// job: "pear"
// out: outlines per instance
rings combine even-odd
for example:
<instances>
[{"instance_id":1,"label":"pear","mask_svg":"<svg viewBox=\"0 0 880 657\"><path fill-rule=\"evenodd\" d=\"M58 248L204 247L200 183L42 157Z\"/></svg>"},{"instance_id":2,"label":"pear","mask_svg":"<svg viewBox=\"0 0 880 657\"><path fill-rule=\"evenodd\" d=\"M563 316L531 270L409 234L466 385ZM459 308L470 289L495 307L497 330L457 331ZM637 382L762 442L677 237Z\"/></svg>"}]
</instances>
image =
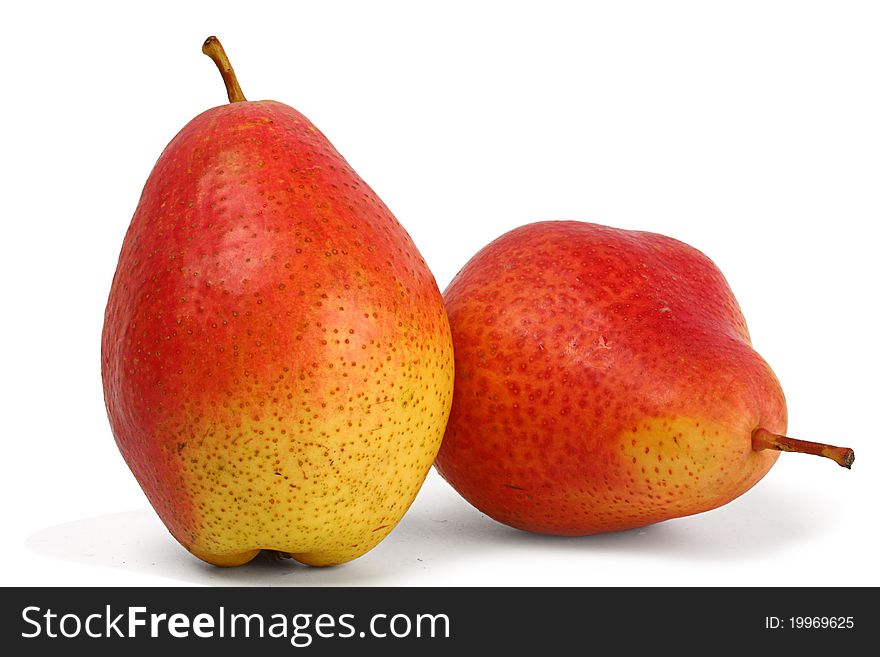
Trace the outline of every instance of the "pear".
<instances>
[{"instance_id":1,"label":"pear","mask_svg":"<svg viewBox=\"0 0 880 657\"><path fill-rule=\"evenodd\" d=\"M211 36L202 47L223 75L230 103L202 113L185 126L163 151L146 183L121 249L106 311L102 339L102 375L107 412L118 447L149 500L173 536L195 556L222 567L243 564L265 549L317 566L343 563L367 552L390 532L412 503L437 453L451 403L453 376L451 336L439 289L413 242L388 209L311 122L291 107L274 101L247 102L219 41Z\"/></svg>"},{"instance_id":2,"label":"pear","mask_svg":"<svg viewBox=\"0 0 880 657\"><path fill-rule=\"evenodd\" d=\"M723 275L708 257L686 244L664 236L572 221L536 223L515 229L486 246L469 261L444 292L455 348L455 393L451 414L436 466L441 475L468 501L495 520L529 531L565 535L580 535L638 527L719 507L747 491L767 473L782 450L824 455L849 468L854 458L852 450L787 438L787 406L777 377L752 347L745 319Z\"/></svg>"}]
</instances>

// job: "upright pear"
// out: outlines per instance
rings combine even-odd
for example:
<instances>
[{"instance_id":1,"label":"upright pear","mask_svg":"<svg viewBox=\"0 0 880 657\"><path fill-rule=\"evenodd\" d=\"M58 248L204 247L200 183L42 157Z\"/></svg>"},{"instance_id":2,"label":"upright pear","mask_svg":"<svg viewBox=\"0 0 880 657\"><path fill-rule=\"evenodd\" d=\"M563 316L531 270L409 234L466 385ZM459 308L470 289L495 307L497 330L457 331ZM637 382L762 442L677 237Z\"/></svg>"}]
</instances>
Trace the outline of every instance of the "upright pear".
<instances>
[{"instance_id":1,"label":"upright pear","mask_svg":"<svg viewBox=\"0 0 880 657\"><path fill-rule=\"evenodd\" d=\"M202 47L222 72L230 103L197 115L165 148L148 179L126 235L109 296L102 339L102 373L107 411L117 446L155 509L174 537L198 558L222 566L244 564L265 548L313 565L339 564L369 551L392 530L414 499L437 453L451 403L453 376L452 343L442 299L432 275L404 228L316 127L295 109L274 101L247 102L220 43L211 36Z\"/></svg>"}]
</instances>

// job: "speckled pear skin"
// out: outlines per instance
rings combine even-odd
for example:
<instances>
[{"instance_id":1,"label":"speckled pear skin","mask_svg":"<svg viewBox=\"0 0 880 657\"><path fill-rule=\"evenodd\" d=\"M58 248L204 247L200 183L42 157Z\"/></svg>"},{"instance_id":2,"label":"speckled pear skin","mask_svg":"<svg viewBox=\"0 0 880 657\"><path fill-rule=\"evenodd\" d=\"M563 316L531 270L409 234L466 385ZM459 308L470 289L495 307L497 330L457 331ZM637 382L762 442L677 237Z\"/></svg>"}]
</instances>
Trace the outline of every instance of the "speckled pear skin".
<instances>
[{"instance_id":1,"label":"speckled pear skin","mask_svg":"<svg viewBox=\"0 0 880 657\"><path fill-rule=\"evenodd\" d=\"M455 394L449 422L435 467L465 499L494 519L520 529L549 534L580 535L633 528L718 507L748 490L768 472L779 454L775 450L753 451L752 432L759 427L784 434L787 420L784 395L772 370L752 348L744 317L723 275L705 255L684 243L656 234L620 230L588 223L563 221L530 224L505 234L473 256L444 292L455 348Z\"/></svg>"},{"instance_id":2,"label":"speckled pear skin","mask_svg":"<svg viewBox=\"0 0 880 657\"><path fill-rule=\"evenodd\" d=\"M416 496L438 450L451 403L453 379L452 341L442 299L433 277L407 233L380 200L309 120L292 108L274 101L237 102L212 109L191 120L164 150L148 180L124 240L106 311L102 342L102 370L106 407L117 445L154 508L176 539L195 555L218 566L246 563L262 549L278 550L311 565L331 565L354 559L379 543L399 521Z\"/></svg>"}]
</instances>

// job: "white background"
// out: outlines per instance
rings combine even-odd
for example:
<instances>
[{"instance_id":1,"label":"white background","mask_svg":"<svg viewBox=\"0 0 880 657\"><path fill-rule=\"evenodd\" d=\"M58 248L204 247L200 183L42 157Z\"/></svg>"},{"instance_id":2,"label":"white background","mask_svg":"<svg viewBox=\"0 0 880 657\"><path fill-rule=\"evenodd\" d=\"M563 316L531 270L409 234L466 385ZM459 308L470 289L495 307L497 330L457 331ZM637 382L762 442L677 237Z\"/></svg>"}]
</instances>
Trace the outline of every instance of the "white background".
<instances>
[{"instance_id":1,"label":"white background","mask_svg":"<svg viewBox=\"0 0 880 657\"><path fill-rule=\"evenodd\" d=\"M447 2L440 3L242 2L153 2L145 3L6 3L0 17L2 145L0 351L3 416L0 449L2 520L1 584L223 584L878 585L878 370L877 225L880 214L880 14L871 2ZM197 113L226 101L220 76L199 48L207 35L218 34L230 54L246 95L290 103L312 119L407 227L442 287L480 246L520 223L566 217L670 234L707 252L726 275L746 314L756 347L775 368L789 399L791 435L854 446L858 458L851 473L819 458L785 454L767 477L745 496L714 512L625 533L575 539L540 537L508 529L480 515L432 473L410 512L385 542L356 562L330 569L260 563L228 571L207 567L180 549L156 518L113 444L101 397L99 344L104 305L123 236L150 168L169 139Z\"/></svg>"}]
</instances>

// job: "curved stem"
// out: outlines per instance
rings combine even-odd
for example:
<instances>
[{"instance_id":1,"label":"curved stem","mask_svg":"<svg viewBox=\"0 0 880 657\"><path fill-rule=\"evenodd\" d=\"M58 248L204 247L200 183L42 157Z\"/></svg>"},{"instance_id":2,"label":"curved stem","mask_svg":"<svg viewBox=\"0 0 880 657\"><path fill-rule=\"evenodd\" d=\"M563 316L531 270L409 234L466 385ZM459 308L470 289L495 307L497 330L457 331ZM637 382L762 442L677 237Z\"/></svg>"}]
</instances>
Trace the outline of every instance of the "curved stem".
<instances>
[{"instance_id":1,"label":"curved stem","mask_svg":"<svg viewBox=\"0 0 880 657\"><path fill-rule=\"evenodd\" d=\"M853 449L800 440L773 433L759 427L752 435L752 446L755 451L766 449L772 449L789 452L797 452L825 457L833 460L841 466L850 469L855 457Z\"/></svg>"},{"instance_id":2,"label":"curved stem","mask_svg":"<svg viewBox=\"0 0 880 657\"><path fill-rule=\"evenodd\" d=\"M247 101L237 80L235 73L222 45L214 35L207 38L202 47L202 52L213 60L221 74L227 91L227 95L230 103Z\"/></svg>"}]
</instances>

